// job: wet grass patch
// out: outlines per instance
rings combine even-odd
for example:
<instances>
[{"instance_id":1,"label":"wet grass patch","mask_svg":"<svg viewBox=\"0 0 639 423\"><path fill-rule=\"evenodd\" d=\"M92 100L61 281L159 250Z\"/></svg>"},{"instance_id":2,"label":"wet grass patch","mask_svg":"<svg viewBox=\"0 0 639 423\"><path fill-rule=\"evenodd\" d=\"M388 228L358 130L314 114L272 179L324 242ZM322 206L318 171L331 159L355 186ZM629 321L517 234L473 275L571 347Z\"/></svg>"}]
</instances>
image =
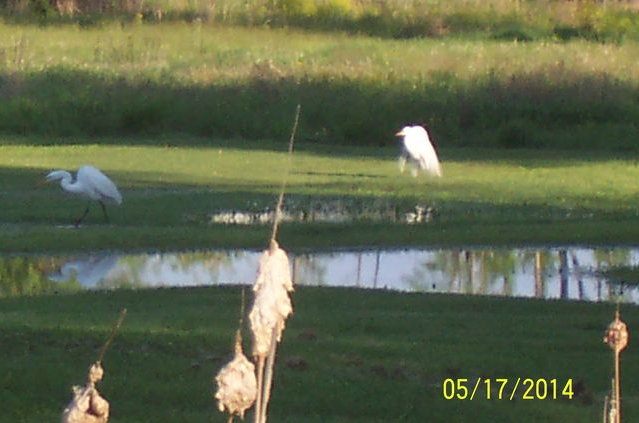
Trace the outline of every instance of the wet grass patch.
<instances>
[{"instance_id":1,"label":"wet grass patch","mask_svg":"<svg viewBox=\"0 0 639 423\"><path fill-rule=\"evenodd\" d=\"M531 150L520 151L453 149L441 149L444 175L442 179L414 178L399 173L396 160L398 148L320 147L299 144L286 200L301 207L316 204L337 204L350 210L382 214L390 207L403 213L419 206L429 211L429 218L416 225L393 223L393 219L362 219L342 225L327 223L284 223L281 240L291 247L425 245L492 244L634 244L637 238L638 167L632 157L610 154ZM245 141L237 144L226 141L213 141L210 147L159 147L147 145L145 139L133 139L127 148L123 139L108 140L91 145L37 146L20 145L15 138L0 148L0 190L3 194L0 212L0 249L7 252L70 251L81 249L168 249L234 247L262 247L268 228L264 226L225 225L211 221L211 216L228 211L260 211L273 206L279 188L284 152L274 144ZM86 207L86 201L65 195L58 185L37 186L52 169L75 169L86 162L99 167L117 183L125 199L121 207L109 207L110 223L105 225L98 205L93 205L84 226L77 230L71 226ZM181 138L167 140L169 145L180 144Z\"/></svg>"}]
</instances>

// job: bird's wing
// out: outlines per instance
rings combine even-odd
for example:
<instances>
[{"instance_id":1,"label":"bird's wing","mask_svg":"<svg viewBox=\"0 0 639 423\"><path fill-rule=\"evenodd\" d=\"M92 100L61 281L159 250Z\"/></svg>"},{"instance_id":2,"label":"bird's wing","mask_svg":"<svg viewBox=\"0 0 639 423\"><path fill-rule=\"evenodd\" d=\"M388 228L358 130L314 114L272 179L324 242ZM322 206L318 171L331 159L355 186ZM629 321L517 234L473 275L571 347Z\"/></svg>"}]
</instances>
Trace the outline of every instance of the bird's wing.
<instances>
[{"instance_id":1,"label":"bird's wing","mask_svg":"<svg viewBox=\"0 0 639 423\"><path fill-rule=\"evenodd\" d=\"M427 137L425 139L419 138L419 139L412 137L405 137L405 148L412 158L418 162L420 167L433 176L441 176L441 169L438 157L430 141Z\"/></svg>"},{"instance_id":2,"label":"bird's wing","mask_svg":"<svg viewBox=\"0 0 639 423\"><path fill-rule=\"evenodd\" d=\"M441 176L441 168L439 160L436 152L430 142L428 142L421 145L420 152L420 167L430 174L434 176Z\"/></svg>"},{"instance_id":3,"label":"bird's wing","mask_svg":"<svg viewBox=\"0 0 639 423\"><path fill-rule=\"evenodd\" d=\"M105 175L98 169L92 166L83 166L78 170L77 179L86 189L88 194L93 198L99 200L108 200L118 204L122 203L122 197L115 184Z\"/></svg>"}]
</instances>

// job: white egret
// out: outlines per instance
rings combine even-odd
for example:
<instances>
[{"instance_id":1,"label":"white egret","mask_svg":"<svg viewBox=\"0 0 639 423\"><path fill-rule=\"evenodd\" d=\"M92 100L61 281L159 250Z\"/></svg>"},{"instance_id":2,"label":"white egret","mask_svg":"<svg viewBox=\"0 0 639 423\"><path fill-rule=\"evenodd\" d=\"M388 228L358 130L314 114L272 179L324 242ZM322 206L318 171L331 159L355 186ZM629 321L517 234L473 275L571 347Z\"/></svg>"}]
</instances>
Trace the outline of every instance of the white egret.
<instances>
[{"instance_id":1,"label":"white egret","mask_svg":"<svg viewBox=\"0 0 639 423\"><path fill-rule=\"evenodd\" d=\"M395 136L402 136L402 150L400 154L399 161L400 172L403 173L407 160L413 161L414 166L412 173L415 178L420 169L425 171L429 175L441 177L442 173L438 157L436 152L430 141L427 131L421 126L406 126L399 132Z\"/></svg>"},{"instance_id":2,"label":"white egret","mask_svg":"<svg viewBox=\"0 0 639 423\"><path fill-rule=\"evenodd\" d=\"M76 228L88 214L91 200L96 200L102 208L105 220L108 221L108 217L106 212L105 201L119 205L122 201L122 197L115 184L105 175L98 169L92 166L84 165L79 168L74 182L72 175L68 171L62 170L51 171L46 177L46 181L49 182L60 180L61 187L66 191L86 197L90 199L85 211L81 217L75 222Z\"/></svg>"}]
</instances>

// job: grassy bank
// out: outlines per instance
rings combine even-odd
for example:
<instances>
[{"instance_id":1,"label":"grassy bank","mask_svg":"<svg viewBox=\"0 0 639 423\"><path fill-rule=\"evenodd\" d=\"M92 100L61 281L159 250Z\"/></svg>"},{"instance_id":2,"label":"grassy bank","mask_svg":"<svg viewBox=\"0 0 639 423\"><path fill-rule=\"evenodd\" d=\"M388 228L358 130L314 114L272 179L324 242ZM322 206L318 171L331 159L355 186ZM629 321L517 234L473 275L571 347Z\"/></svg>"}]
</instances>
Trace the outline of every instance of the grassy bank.
<instances>
[{"instance_id":1,"label":"grassy bank","mask_svg":"<svg viewBox=\"0 0 639 423\"><path fill-rule=\"evenodd\" d=\"M638 87L639 73L635 65L639 50L637 43L603 44L580 41L519 43L479 40L387 40L358 36L310 34L285 30L227 28L197 24L113 25L84 29L74 26L49 27L0 25L0 132L54 137L67 136L186 134L199 137L287 140L294 105L301 103L303 110L298 139L308 142L380 145L401 126L412 121L428 125L438 146L637 150Z\"/></svg>"},{"instance_id":2,"label":"grassy bank","mask_svg":"<svg viewBox=\"0 0 639 423\"><path fill-rule=\"evenodd\" d=\"M637 39L639 35L639 20L636 12L637 8L632 2L618 1L614 2L538 0L486 0L478 1L456 0L357 0L259 0L248 2L237 0L215 1L150 0L144 2L117 0L107 3L91 0L17 0L0 2L0 10L9 21L37 21L41 24L74 23L84 26L98 25L104 22L117 21L130 22L197 21L218 25L241 25L251 27L293 27L318 31L342 31L388 38L439 37L473 37L525 41L540 39L565 39L578 38L599 41L619 41L625 39Z\"/></svg>"},{"instance_id":3,"label":"grassy bank","mask_svg":"<svg viewBox=\"0 0 639 423\"><path fill-rule=\"evenodd\" d=\"M318 208L349 213L358 220L351 225L287 223L282 227L281 238L289 248L379 245L540 244L634 244L637 239L637 179L639 175L635 160L612 155L550 151L441 150L445 178L438 180L400 175L396 163L397 147L375 148L305 146L300 142L288 188L287 207L309 211ZM83 249L167 249L203 247L261 247L268 237L268 227L226 226L212 223L211 215L224 210L260 211L273 206L279 188L285 156L272 142L220 141L209 147L159 147L148 145L146 139L98 139L99 145L69 145L47 146L18 145L20 138L10 138L0 149L0 190L3 194L0 212L0 249L7 252L64 251ZM95 204L82 229L68 227L82 212L87 202L64 195L59 185L36 186L50 169L75 169L83 163L93 163L112 177L120 187L125 199L121 207L109 207L110 224L104 224L99 207ZM372 214L387 211L400 220L419 205L431 209L429 223L411 226L392 222L386 214L379 219L366 218ZM165 142L175 146L183 140L173 137ZM187 144L199 141L183 139Z\"/></svg>"},{"instance_id":4,"label":"grassy bank","mask_svg":"<svg viewBox=\"0 0 639 423\"><path fill-rule=\"evenodd\" d=\"M601 341L602 333L614 315L612 305L374 292L340 289L301 288L294 293L295 313L289 320L278 355L274 389L269 414L273 421L300 422L424 421L449 422L451 417L466 422L518 421L522 422L559 421L568 423L598 420L609 383L612 353ZM9 420L18 423L55 421L70 398L70 386L82 382L120 308L128 306L128 315L121 332L104 360L105 378L98 388L110 402L113 422L180 422L226 421L213 404L211 379L230 354L240 301L240 290L232 287L219 288L91 293L0 300L0 390L0 406ZM474 383L479 378L509 378L506 389L512 391L517 378L557 378L561 386L572 377L575 395L572 399L520 400L525 390L517 390L515 401L499 400L496 384L488 401L485 391L478 391L474 400L444 400L441 386L446 378L466 378ZM637 419L639 405L637 388L631 383L639 372L633 343L623 354L624 419ZM621 310L631 332L639 323L639 316L633 306Z\"/></svg>"}]
</instances>

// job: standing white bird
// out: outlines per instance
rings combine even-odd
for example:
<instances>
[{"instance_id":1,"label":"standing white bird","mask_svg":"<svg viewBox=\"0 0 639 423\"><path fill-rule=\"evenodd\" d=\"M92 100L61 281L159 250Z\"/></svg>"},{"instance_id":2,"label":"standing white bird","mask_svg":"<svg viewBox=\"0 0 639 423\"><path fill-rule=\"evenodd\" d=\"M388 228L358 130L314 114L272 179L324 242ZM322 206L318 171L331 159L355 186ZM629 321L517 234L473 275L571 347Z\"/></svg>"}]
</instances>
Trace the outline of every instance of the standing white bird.
<instances>
[{"instance_id":1,"label":"standing white bird","mask_svg":"<svg viewBox=\"0 0 639 423\"><path fill-rule=\"evenodd\" d=\"M439 160L436 152L430 141L427 131L421 126L406 126L399 132L395 136L402 136L402 150L400 154L399 161L400 172L403 173L407 160L413 161L414 166L412 173L415 178L420 169L433 176L441 177L442 173Z\"/></svg>"},{"instance_id":2,"label":"standing white bird","mask_svg":"<svg viewBox=\"0 0 639 423\"><path fill-rule=\"evenodd\" d=\"M91 200L96 200L101 205L104 215L105 221L109 220L106 212L105 201L119 205L122 201L122 197L115 184L105 175L98 169L92 166L84 165L79 168L77 172L75 182L70 172L63 170L58 170L50 172L46 177L46 181L49 182L60 180L60 185L65 191L87 197ZM79 225L89 212L90 200L85 211L81 217L75 223L76 228Z\"/></svg>"}]
</instances>

